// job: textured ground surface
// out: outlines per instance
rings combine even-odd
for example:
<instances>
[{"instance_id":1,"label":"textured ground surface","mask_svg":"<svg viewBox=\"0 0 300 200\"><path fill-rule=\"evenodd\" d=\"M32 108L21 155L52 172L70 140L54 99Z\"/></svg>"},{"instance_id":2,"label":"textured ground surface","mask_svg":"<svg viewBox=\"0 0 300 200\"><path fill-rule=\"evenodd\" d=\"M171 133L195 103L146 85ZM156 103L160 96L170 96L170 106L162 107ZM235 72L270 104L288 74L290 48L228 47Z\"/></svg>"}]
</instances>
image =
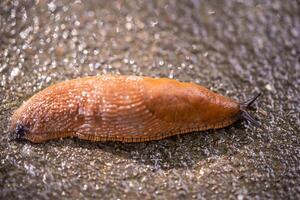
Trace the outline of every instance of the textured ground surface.
<instances>
[{"instance_id":1,"label":"textured ground surface","mask_svg":"<svg viewBox=\"0 0 300 200\"><path fill-rule=\"evenodd\" d=\"M296 0L285 1L269 0L184 1L180 2L160 0L156 2L144 1L91 1L82 4L81 0L66 2L40 0L26 2L2 0L0 4L0 188L0 199L27 199L34 197L41 199L51 199L62 196L67 199L100 197L105 199L132 198L156 199L215 198L281 198L300 199L300 132L299 128L300 94L300 5ZM222 130L193 133L156 142L134 144L110 143L93 143L72 139L53 141L38 145L25 142L8 142L6 137L11 112L33 94L53 83L76 77L108 73L144 75L175 78L179 80L199 83L222 94L238 99L244 100L259 90L263 95L255 105L258 109L252 113L264 124L261 129L250 127L245 123L239 123Z\"/></svg>"}]
</instances>

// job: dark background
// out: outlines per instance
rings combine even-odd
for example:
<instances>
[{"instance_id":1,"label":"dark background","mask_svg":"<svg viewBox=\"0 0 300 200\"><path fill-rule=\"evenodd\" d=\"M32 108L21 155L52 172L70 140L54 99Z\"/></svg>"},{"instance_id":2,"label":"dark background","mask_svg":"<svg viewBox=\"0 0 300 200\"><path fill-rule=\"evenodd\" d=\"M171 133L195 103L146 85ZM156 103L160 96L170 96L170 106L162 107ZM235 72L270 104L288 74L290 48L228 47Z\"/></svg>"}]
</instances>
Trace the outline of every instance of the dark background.
<instances>
[{"instance_id":1,"label":"dark background","mask_svg":"<svg viewBox=\"0 0 300 200\"><path fill-rule=\"evenodd\" d=\"M292 0L232 0L220 1L214 0L204 1L95 1L15 1L1 0L0 5L0 101L0 199L28 199L32 198L47 199L57 197L85 199L95 197L109 199L141 198L145 199L226 198L238 199L261 198L300 199L300 135L299 131L300 89L300 9L299 2ZM131 144L109 142L95 143L72 139L59 140L37 145L26 142L7 142L7 131L11 114L25 100L35 93L51 84L72 78L107 73L144 75L156 77L171 77L179 80L198 83L224 95L243 101L259 90L263 94L255 105L258 109L251 113L262 122L262 129L257 129L242 122L227 128L213 131L197 132L154 142Z\"/></svg>"}]
</instances>

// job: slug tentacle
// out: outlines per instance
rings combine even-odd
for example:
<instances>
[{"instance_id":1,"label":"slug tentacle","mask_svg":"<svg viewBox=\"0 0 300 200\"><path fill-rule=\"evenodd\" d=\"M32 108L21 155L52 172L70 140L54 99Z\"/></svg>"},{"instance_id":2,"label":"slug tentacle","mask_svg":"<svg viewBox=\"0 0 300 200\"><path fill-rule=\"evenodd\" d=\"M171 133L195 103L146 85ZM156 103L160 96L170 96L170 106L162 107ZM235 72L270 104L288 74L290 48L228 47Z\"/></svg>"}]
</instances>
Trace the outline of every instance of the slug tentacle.
<instances>
[{"instance_id":1,"label":"slug tentacle","mask_svg":"<svg viewBox=\"0 0 300 200\"><path fill-rule=\"evenodd\" d=\"M242 118L246 120L248 122L257 127L260 127L261 125L258 121L253 118L247 111L247 110L257 99L261 94L262 93L259 93L255 95L251 98L244 102L240 104L241 114Z\"/></svg>"},{"instance_id":2,"label":"slug tentacle","mask_svg":"<svg viewBox=\"0 0 300 200\"><path fill-rule=\"evenodd\" d=\"M242 114L241 112L241 114L242 118L246 120L248 122L257 127L260 127L261 125L258 121L253 118L246 110L241 109Z\"/></svg>"},{"instance_id":3,"label":"slug tentacle","mask_svg":"<svg viewBox=\"0 0 300 200\"><path fill-rule=\"evenodd\" d=\"M241 103L241 107L245 109L250 107L257 99L261 94L262 93L259 93L255 95L251 98L246 101Z\"/></svg>"}]
</instances>

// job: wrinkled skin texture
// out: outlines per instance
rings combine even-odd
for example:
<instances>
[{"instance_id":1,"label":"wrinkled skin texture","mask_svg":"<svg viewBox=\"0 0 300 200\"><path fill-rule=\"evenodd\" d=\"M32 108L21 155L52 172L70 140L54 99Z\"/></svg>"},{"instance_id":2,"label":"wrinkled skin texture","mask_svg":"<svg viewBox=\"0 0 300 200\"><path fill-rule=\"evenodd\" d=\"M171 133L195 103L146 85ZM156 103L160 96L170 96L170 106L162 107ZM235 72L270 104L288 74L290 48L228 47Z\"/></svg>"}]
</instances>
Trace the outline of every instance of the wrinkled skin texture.
<instances>
[{"instance_id":1,"label":"wrinkled skin texture","mask_svg":"<svg viewBox=\"0 0 300 200\"><path fill-rule=\"evenodd\" d=\"M97 141L110 141L139 142L153 140L158 140L173 135L195 131L206 130L214 128L221 128L229 125L236 121L240 116L239 104L229 98L216 94L201 86L190 83L183 83L170 79L155 79L147 77L129 76L96 76L77 79L60 83L49 87L35 95L22 105L14 114L12 118L11 131L13 134L17 134L20 138L24 138L37 143L52 139L73 136L88 140Z\"/></svg>"}]
</instances>

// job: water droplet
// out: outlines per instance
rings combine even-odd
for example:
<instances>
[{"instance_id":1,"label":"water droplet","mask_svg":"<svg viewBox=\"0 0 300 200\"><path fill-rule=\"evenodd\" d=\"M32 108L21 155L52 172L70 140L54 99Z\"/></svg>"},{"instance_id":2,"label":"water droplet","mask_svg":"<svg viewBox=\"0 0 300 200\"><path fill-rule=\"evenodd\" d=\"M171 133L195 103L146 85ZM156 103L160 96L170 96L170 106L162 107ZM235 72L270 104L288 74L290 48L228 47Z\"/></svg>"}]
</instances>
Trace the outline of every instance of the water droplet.
<instances>
[{"instance_id":1,"label":"water droplet","mask_svg":"<svg viewBox=\"0 0 300 200\"><path fill-rule=\"evenodd\" d=\"M174 78L174 71L172 69L169 74L169 78Z\"/></svg>"},{"instance_id":2,"label":"water droplet","mask_svg":"<svg viewBox=\"0 0 300 200\"><path fill-rule=\"evenodd\" d=\"M123 61L125 64L128 64L129 60L126 58L124 58Z\"/></svg>"},{"instance_id":3,"label":"water droplet","mask_svg":"<svg viewBox=\"0 0 300 200\"><path fill-rule=\"evenodd\" d=\"M56 4L55 6L54 2L50 2L49 4L48 2L48 9L52 12L54 12L56 9Z\"/></svg>"},{"instance_id":4,"label":"water droplet","mask_svg":"<svg viewBox=\"0 0 300 200\"><path fill-rule=\"evenodd\" d=\"M88 93L89 92L83 91L82 94L83 97L88 96L89 96Z\"/></svg>"},{"instance_id":5,"label":"water droplet","mask_svg":"<svg viewBox=\"0 0 300 200\"><path fill-rule=\"evenodd\" d=\"M132 58L129 62L129 64L134 64L135 62Z\"/></svg>"},{"instance_id":6,"label":"water droplet","mask_svg":"<svg viewBox=\"0 0 300 200\"><path fill-rule=\"evenodd\" d=\"M131 30L133 26L132 23L128 22L125 24L125 26L127 30Z\"/></svg>"},{"instance_id":7,"label":"water droplet","mask_svg":"<svg viewBox=\"0 0 300 200\"><path fill-rule=\"evenodd\" d=\"M80 22L79 21L75 21L74 25L75 23L75 26L80 26Z\"/></svg>"},{"instance_id":8,"label":"water droplet","mask_svg":"<svg viewBox=\"0 0 300 200\"><path fill-rule=\"evenodd\" d=\"M12 70L10 75L11 79L12 79L17 76L19 75L20 71L20 69L16 67L17 68L13 68L13 70Z\"/></svg>"},{"instance_id":9,"label":"water droplet","mask_svg":"<svg viewBox=\"0 0 300 200\"><path fill-rule=\"evenodd\" d=\"M268 91L273 91L273 86L272 88L271 84L266 84L265 87Z\"/></svg>"},{"instance_id":10,"label":"water droplet","mask_svg":"<svg viewBox=\"0 0 300 200\"><path fill-rule=\"evenodd\" d=\"M215 14L215 11L211 10L207 12L209 13L207 14L211 15Z\"/></svg>"},{"instance_id":11,"label":"water droplet","mask_svg":"<svg viewBox=\"0 0 300 200\"><path fill-rule=\"evenodd\" d=\"M154 20L150 22L150 24L153 28L154 27L158 24L158 21L156 20Z\"/></svg>"},{"instance_id":12,"label":"water droplet","mask_svg":"<svg viewBox=\"0 0 300 200\"><path fill-rule=\"evenodd\" d=\"M159 63L160 66L164 65L164 61L162 60L160 60Z\"/></svg>"},{"instance_id":13,"label":"water droplet","mask_svg":"<svg viewBox=\"0 0 300 200\"><path fill-rule=\"evenodd\" d=\"M22 39L26 39L31 31L33 29L30 27L24 30L25 31L20 32L20 36Z\"/></svg>"}]
</instances>

